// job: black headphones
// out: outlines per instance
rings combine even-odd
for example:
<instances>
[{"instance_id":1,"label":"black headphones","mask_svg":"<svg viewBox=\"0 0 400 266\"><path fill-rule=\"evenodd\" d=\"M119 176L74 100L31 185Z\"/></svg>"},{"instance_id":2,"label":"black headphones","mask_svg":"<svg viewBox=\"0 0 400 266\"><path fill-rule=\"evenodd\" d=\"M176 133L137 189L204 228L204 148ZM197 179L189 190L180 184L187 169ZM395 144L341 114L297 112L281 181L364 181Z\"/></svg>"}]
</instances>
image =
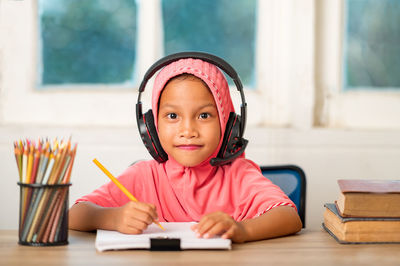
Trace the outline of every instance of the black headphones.
<instances>
[{"instance_id":1,"label":"black headphones","mask_svg":"<svg viewBox=\"0 0 400 266\"><path fill-rule=\"evenodd\" d=\"M140 85L138 98L136 106L136 116L138 128L143 142L148 151L155 160L161 163L168 160L168 156L163 149L158 137L157 131L155 126L153 113L151 109L143 115L142 108L141 97L142 93L145 89L146 84L157 71L175 61L186 58L199 59L210 63L218 67L226 73L234 82L241 96L241 116L231 112L228 119L221 147L216 157L210 160L210 165L217 166L229 163L242 154L247 146L248 140L243 138L246 121L247 104L244 97L243 87L238 75L232 66L222 59L214 55L201 52L182 52L180 53L172 54L160 59L151 66L146 73Z\"/></svg>"}]
</instances>

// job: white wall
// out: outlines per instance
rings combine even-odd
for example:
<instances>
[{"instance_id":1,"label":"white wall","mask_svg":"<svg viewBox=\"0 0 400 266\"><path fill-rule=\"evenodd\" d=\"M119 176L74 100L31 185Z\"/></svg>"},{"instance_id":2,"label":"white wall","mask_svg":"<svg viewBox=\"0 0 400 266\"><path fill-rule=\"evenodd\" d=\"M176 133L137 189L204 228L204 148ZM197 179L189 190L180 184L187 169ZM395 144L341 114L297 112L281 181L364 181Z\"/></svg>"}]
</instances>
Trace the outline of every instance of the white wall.
<instances>
[{"instance_id":1,"label":"white wall","mask_svg":"<svg viewBox=\"0 0 400 266\"><path fill-rule=\"evenodd\" d=\"M337 197L339 193L336 180L340 178L393 179L399 179L400 167L400 143L399 132L393 131L359 131L324 129L296 130L290 129L248 128L246 136L250 141L247 151L247 157L262 165L295 164L303 168L307 177L306 224L308 228L319 228L322 222L323 204L327 202L333 202ZM0 197L0 212L2 217L0 221L0 229L16 229L18 224L19 190L17 184L17 169L14 156L12 143L16 138L45 136L60 137L72 135L74 141L79 143L77 155L71 178L72 184L70 191L70 204L80 196L90 192L109 180L94 164L91 159L97 158L115 175L119 174L132 162L138 159L150 158L138 136L136 126L121 128L89 127L84 128L33 126L0 126L0 176L1 180Z\"/></svg>"}]
</instances>

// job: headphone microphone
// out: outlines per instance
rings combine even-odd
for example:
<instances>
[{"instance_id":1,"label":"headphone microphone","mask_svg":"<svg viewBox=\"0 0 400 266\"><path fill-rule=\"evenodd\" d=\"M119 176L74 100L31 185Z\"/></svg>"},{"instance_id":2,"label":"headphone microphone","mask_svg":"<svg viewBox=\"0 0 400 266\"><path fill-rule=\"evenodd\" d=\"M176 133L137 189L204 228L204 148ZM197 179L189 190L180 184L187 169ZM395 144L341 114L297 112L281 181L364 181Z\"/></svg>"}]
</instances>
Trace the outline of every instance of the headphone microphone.
<instances>
[{"instance_id":1,"label":"headphone microphone","mask_svg":"<svg viewBox=\"0 0 400 266\"><path fill-rule=\"evenodd\" d=\"M249 140L243 138L244 131L246 123L247 107L243 90L243 86L239 77L234 68L221 58L211 54L202 52L182 52L169 55L155 62L146 72L140 85L138 99L136 105L136 118L139 132L142 140L145 146L151 155L157 162L161 163L168 160L168 156L163 149L158 137L157 131L155 126L153 112L151 109L143 114L142 107L141 96L145 89L147 83L156 72L171 63L186 58L198 59L213 64L225 72L233 81L241 96L240 116L233 112L230 113L220 149L216 157L210 160L210 164L214 166L218 166L230 163L244 152Z\"/></svg>"}]
</instances>

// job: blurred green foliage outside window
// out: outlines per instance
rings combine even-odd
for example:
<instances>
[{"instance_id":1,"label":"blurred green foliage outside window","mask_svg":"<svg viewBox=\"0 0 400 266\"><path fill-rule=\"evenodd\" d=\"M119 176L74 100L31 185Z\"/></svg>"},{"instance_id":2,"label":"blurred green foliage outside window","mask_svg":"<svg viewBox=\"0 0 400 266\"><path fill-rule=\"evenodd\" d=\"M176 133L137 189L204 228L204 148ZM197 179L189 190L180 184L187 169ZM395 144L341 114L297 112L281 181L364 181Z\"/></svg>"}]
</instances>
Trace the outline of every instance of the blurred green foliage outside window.
<instances>
[{"instance_id":1,"label":"blurred green foliage outside window","mask_svg":"<svg viewBox=\"0 0 400 266\"><path fill-rule=\"evenodd\" d=\"M256 27L257 0L209 0L193 1L171 0L162 0L162 6L164 38L164 49L166 54L182 51L202 51L214 54L224 59L233 66L239 75L243 83L249 86L254 85L255 61Z\"/></svg>"},{"instance_id":2,"label":"blurred green foliage outside window","mask_svg":"<svg viewBox=\"0 0 400 266\"><path fill-rule=\"evenodd\" d=\"M137 25L138 8L135 0L39 0L39 12L42 65L40 76L42 85L85 84L107 84L133 82L134 73L136 64L137 27L146 27L146 25ZM215 54L232 64L242 78L243 83L248 85L254 82L255 62L256 18L256 8L257 0L160 0L161 7L164 42L160 44L166 54L184 51L203 51Z\"/></svg>"},{"instance_id":3,"label":"blurred green foliage outside window","mask_svg":"<svg viewBox=\"0 0 400 266\"><path fill-rule=\"evenodd\" d=\"M365 89L400 89L400 1L396 0L346 0L346 10L344 52L344 86L345 90Z\"/></svg>"},{"instance_id":4,"label":"blurred green foliage outside window","mask_svg":"<svg viewBox=\"0 0 400 266\"><path fill-rule=\"evenodd\" d=\"M135 0L39 0L39 13L42 63L40 76L42 85L57 84L82 84L101 83L105 84L130 82L133 78L134 66L136 56L135 52L136 40L136 5Z\"/></svg>"}]
</instances>

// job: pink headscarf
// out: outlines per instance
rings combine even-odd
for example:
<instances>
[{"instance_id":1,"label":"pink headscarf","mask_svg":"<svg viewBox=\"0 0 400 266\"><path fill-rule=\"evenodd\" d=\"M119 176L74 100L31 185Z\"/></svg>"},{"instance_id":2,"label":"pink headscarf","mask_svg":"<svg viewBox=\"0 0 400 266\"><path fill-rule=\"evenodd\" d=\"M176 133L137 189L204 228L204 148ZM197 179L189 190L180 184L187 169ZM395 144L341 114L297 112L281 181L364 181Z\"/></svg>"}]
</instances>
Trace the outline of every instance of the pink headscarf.
<instances>
[{"instance_id":1,"label":"pink headscarf","mask_svg":"<svg viewBox=\"0 0 400 266\"><path fill-rule=\"evenodd\" d=\"M141 201L156 204L160 221L178 222L189 221L199 221L203 215L216 211L223 211L232 216L235 220L239 221L257 216L277 206L286 205L295 206L279 188L261 174L259 167L253 162L242 157L235 160L230 164L219 166L211 166L208 161L218 153L219 148L205 161L193 167L186 167L176 162L171 155L165 163L159 163L154 160L139 162L128 168L119 178L120 182ZM182 59L165 66L156 77L153 90L152 105L154 120L157 125L158 102L163 88L172 77L185 73L193 74L203 80L210 88L217 106L221 128L221 135L220 146L229 115L234 109L225 77L216 66L198 59ZM126 204L129 200L113 183L109 182L93 192L76 201L89 201L104 207L117 207Z\"/></svg>"},{"instance_id":2,"label":"pink headscarf","mask_svg":"<svg viewBox=\"0 0 400 266\"><path fill-rule=\"evenodd\" d=\"M174 77L184 73L191 74L203 80L208 86L212 93L217 106L221 128L221 132L224 133L226 124L229 117L229 113L235 111L231 98L228 84L225 77L217 67L207 62L197 59L188 58L186 59L181 59L170 64L163 68L156 77L154 84L152 95L152 108L154 116L154 120L157 128L158 103L162 91L169 80Z\"/></svg>"}]
</instances>

